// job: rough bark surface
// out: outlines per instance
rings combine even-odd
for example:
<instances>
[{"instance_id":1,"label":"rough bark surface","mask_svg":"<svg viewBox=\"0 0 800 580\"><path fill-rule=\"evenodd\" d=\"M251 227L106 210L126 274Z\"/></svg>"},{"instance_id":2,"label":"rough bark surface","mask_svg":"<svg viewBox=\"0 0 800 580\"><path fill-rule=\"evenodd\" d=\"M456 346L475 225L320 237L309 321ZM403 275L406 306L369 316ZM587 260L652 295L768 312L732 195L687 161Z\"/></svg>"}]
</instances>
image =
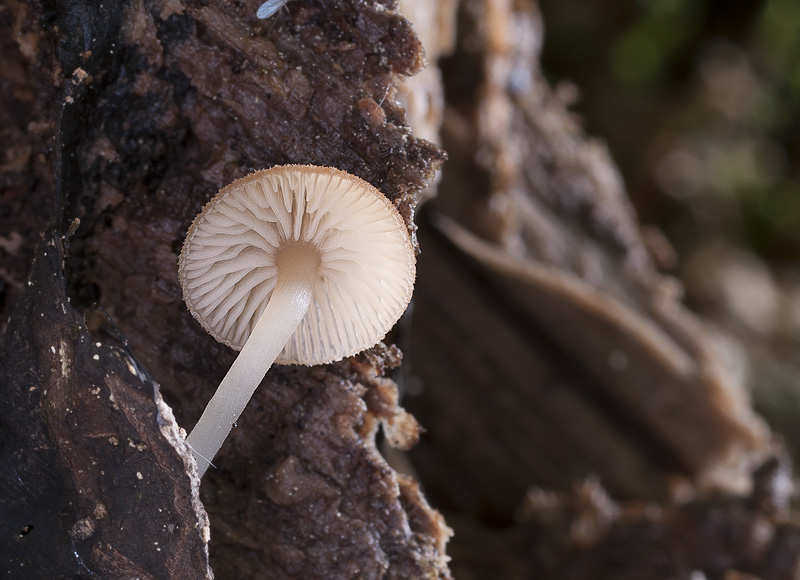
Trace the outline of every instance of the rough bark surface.
<instances>
[{"instance_id":1,"label":"rough bark surface","mask_svg":"<svg viewBox=\"0 0 800 580\"><path fill-rule=\"evenodd\" d=\"M55 132L55 118L62 95L58 85L63 85L63 79L52 82L52 72L56 69L51 43L26 5L3 4L0 8L0 25L4 33L0 36L0 69L3 83L0 92L0 141L3 147L0 162L0 349L4 343L5 331L11 309L21 292L29 271L35 248L53 205L54 181L49 146Z\"/></svg>"},{"instance_id":2,"label":"rough bark surface","mask_svg":"<svg viewBox=\"0 0 800 580\"><path fill-rule=\"evenodd\" d=\"M4 452L18 463L16 491L36 477L46 461L61 465L44 488L54 498L42 508L47 525L25 519L33 507L6 495L0 511L11 527L2 539L36 562L19 572L17 559L1 561L17 577L39 578L52 573L167 578L176 568L175 556L159 550L163 522L180 554L183 578L206 576L202 530L187 523L205 513L172 506L191 497L190 476L180 468L181 442L167 443L156 420L159 396L143 369L156 380L182 426L192 427L235 354L202 332L183 306L176 274L177 255L190 220L219 187L253 169L287 162L337 166L370 181L395 202L411 228L418 195L431 181L444 156L438 148L413 136L394 97L399 77L417 72L425 60L412 27L386 2L291 2L268 22L255 19L256 5L158 1L104 3L103 9L77 1L26 4L9 0L2 8L4 58L13 74L1 97L21 113L2 111L13 144L4 149L2 219L14 236L3 233L3 250L13 254L3 275L6 309L25 290L22 279L54 193L59 202L46 246L51 261L69 230L69 253L39 273L71 298L44 310L29 296L16 302L13 327L6 335L3 388L26 400L2 415ZM381 347L358 359L316 368L285 367L270 373L204 480L199 493L211 522L210 563L217 578L448 578L444 546L450 532L439 515L428 506L412 479L396 475L375 448L376 427L385 421L390 440L410 446L419 428L397 405L395 384L379 376L399 363L399 352ZM30 448L12 433L26 417L52 440L42 445L43 459L25 464ZM29 391L25 374L55 373L63 362L73 380L60 389ZM62 157L54 179L46 146L49 133ZM122 535L137 532L148 531L126 551L118 548ZM129 360L118 353L137 353L136 375L116 368ZM173 488L151 485L159 470L168 470ZM163 515L164 501L183 517L177 525ZM147 470L128 455L152 460ZM80 505L62 516L60 509L72 502ZM33 548L51 540L48 551Z\"/></svg>"},{"instance_id":3,"label":"rough bark surface","mask_svg":"<svg viewBox=\"0 0 800 580\"><path fill-rule=\"evenodd\" d=\"M0 361L0 389L4 394L0 459L5 467L0 477L0 569L11 578L137 577L142 578L212 578L208 564L208 519L199 502L197 480L188 473L196 469L169 408L163 403L157 386L127 349L100 342L90 334L83 320L67 301L63 275L64 238L50 234L36 252L33 268L8 328L7 346Z\"/></svg>"}]
</instances>

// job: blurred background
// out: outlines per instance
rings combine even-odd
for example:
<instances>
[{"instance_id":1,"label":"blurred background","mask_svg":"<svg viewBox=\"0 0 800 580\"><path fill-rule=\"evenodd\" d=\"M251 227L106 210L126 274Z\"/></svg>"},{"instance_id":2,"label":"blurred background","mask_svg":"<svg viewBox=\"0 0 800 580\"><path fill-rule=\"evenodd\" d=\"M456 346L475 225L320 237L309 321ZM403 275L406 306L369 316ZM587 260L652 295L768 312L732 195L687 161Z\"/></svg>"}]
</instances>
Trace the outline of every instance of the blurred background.
<instances>
[{"instance_id":1,"label":"blurred background","mask_svg":"<svg viewBox=\"0 0 800 580\"><path fill-rule=\"evenodd\" d=\"M796 461L800 454L800 151L800 1L786 0L540 0L546 30L542 66L551 83L574 101L572 108L589 134L605 140L623 175L642 223L655 227L645 233L662 268L682 280L688 304L710 322L731 369L747 378L757 408L784 438Z\"/></svg>"}]
</instances>

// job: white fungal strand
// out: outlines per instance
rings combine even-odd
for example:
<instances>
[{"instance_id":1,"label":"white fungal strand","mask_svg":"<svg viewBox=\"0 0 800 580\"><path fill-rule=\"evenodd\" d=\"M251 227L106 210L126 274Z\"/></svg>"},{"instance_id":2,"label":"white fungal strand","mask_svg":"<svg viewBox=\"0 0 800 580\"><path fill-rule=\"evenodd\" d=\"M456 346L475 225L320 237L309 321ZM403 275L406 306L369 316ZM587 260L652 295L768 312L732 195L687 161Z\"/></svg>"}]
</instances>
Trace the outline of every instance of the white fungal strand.
<instances>
[{"instance_id":1,"label":"white fungal strand","mask_svg":"<svg viewBox=\"0 0 800 580\"><path fill-rule=\"evenodd\" d=\"M415 269L414 253L405 223L393 205L379 191L366 182L336 169L308 166L284 166L258 172L230 184L208 203L189 231L180 260L180 276L186 301L196 318L217 340L241 350L268 302L275 285L277 254L294 245L311 246L318 252L317 278L309 311L275 362L282 363L321 364L360 352L382 339L408 305L412 293Z\"/></svg>"}]
</instances>

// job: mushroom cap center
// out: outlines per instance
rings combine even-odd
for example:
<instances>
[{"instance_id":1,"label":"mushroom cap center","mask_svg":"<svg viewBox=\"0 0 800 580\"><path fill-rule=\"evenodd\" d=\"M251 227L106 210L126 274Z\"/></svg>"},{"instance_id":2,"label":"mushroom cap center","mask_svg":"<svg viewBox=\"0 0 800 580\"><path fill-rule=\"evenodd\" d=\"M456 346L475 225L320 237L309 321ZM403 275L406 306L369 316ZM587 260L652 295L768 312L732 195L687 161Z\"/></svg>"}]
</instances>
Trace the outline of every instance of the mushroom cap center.
<instances>
[{"instance_id":1,"label":"mushroom cap center","mask_svg":"<svg viewBox=\"0 0 800 580\"><path fill-rule=\"evenodd\" d=\"M275 260L279 273L284 272L288 272L299 266L305 269L313 269L315 276L318 271L321 261L320 251L311 242L295 241L288 241L283 243L277 248Z\"/></svg>"}]
</instances>

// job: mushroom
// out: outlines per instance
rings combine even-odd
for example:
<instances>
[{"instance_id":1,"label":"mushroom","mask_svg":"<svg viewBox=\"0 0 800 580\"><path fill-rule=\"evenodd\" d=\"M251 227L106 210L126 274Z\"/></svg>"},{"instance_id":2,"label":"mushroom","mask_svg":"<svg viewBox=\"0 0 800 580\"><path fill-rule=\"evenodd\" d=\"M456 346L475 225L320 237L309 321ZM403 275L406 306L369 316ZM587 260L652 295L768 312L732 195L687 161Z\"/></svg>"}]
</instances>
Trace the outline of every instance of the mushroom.
<instances>
[{"instance_id":1,"label":"mushroom","mask_svg":"<svg viewBox=\"0 0 800 580\"><path fill-rule=\"evenodd\" d=\"M201 478L272 364L325 364L357 353L379 342L403 314L411 298L415 275L415 254L406 223L388 199L368 182L338 169L289 164L255 172L224 187L205 207L190 226L179 261L179 275L185 302L196 319L216 339L240 352L187 439L196 459Z\"/></svg>"}]
</instances>

